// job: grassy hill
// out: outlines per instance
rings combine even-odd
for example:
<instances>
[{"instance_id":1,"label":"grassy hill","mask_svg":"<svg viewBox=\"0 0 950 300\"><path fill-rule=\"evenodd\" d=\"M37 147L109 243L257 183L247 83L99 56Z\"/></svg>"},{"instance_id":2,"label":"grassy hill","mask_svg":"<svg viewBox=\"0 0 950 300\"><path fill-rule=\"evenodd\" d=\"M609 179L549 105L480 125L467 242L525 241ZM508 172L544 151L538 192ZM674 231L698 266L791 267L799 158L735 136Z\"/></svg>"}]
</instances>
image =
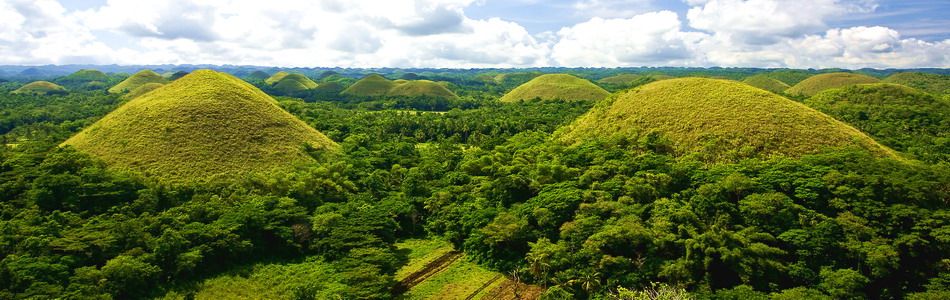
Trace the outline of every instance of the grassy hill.
<instances>
[{"instance_id":1,"label":"grassy hill","mask_svg":"<svg viewBox=\"0 0 950 300\"><path fill-rule=\"evenodd\" d=\"M276 90L286 94L308 90L316 88L318 84L307 77L301 74L288 74L274 84L273 88Z\"/></svg>"},{"instance_id":2,"label":"grassy hill","mask_svg":"<svg viewBox=\"0 0 950 300\"><path fill-rule=\"evenodd\" d=\"M824 91L804 101L805 104L845 122L867 133L883 144L900 151L909 153L923 160L931 162L950 161L950 103L941 100L932 95L902 85L885 83L852 86Z\"/></svg>"},{"instance_id":3,"label":"grassy hill","mask_svg":"<svg viewBox=\"0 0 950 300\"><path fill-rule=\"evenodd\" d=\"M182 71L179 71L175 72L166 77L167 78L172 81L176 80L185 76L189 74L188 72Z\"/></svg>"},{"instance_id":4,"label":"grassy hill","mask_svg":"<svg viewBox=\"0 0 950 300\"><path fill-rule=\"evenodd\" d=\"M83 69L68 75L57 79L58 82L65 84L79 84L92 82L96 81L103 82L108 81L109 79L108 75L100 71L92 69Z\"/></svg>"},{"instance_id":5,"label":"grassy hill","mask_svg":"<svg viewBox=\"0 0 950 300\"><path fill-rule=\"evenodd\" d=\"M387 94L387 96L402 97L427 97L447 99L457 99L459 98L455 93L448 89L444 85L428 80L412 80L394 86Z\"/></svg>"},{"instance_id":6,"label":"grassy hill","mask_svg":"<svg viewBox=\"0 0 950 300\"><path fill-rule=\"evenodd\" d=\"M343 91L342 94L346 95L362 97L374 97L386 95L396 84L382 76L377 74L371 74L361 79Z\"/></svg>"},{"instance_id":7,"label":"grassy hill","mask_svg":"<svg viewBox=\"0 0 950 300\"><path fill-rule=\"evenodd\" d=\"M612 76L603 78L597 81L598 83L616 85L631 85L636 82L643 81L646 79L652 79L651 81L675 78L667 75L650 75L628 74L620 74Z\"/></svg>"},{"instance_id":8,"label":"grassy hill","mask_svg":"<svg viewBox=\"0 0 950 300\"><path fill-rule=\"evenodd\" d=\"M159 83L164 84L170 81L159 74L151 70L143 70L136 73L109 89L108 91L115 94L128 92L148 83Z\"/></svg>"},{"instance_id":9,"label":"grassy hill","mask_svg":"<svg viewBox=\"0 0 950 300\"><path fill-rule=\"evenodd\" d=\"M267 74L268 73L258 70L251 73L247 76L249 79L256 80L265 80L271 76Z\"/></svg>"},{"instance_id":10,"label":"grassy hill","mask_svg":"<svg viewBox=\"0 0 950 300\"><path fill-rule=\"evenodd\" d=\"M275 84L285 77L291 74L289 73L284 71L280 71L265 79L265 83L270 84L268 85L273 85Z\"/></svg>"},{"instance_id":11,"label":"grassy hill","mask_svg":"<svg viewBox=\"0 0 950 300\"><path fill-rule=\"evenodd\" d=\"M66 93L66 89L59 85L46 81L36 81L27 84L11 92L12 94L35 95L42 95L61 94Z\"/></svg>"},{"instance_id":12,"label":"grassy hill","mask_svg":"<svg viewBox=\"0 0 950 300\"><path fill-rule=\"evenodd\" d=\"M775 79L784 83L790 86L794 86L804 80L815 75L814 72L809 71L805 70L799 70L784 69L780 70L776 70L757 74L758 75L763 75L767 77Z\"/></svg>"},{"instance_id":13,"label":"grassy hill","mask_svg":"<svg viewBox=\"0 0 950 300\"><path fill-rule=\"evenodd\" d=\"M884 79L883 82L890 83L900 84L915 88L922 91L938 95L945 95L950 94L950 76L927 73L915 72L904 72L900 73L896 73Z\"/></svg>"},{"instance_id":14,"label":"grassy hill","mask_svg":"<svg viewBox=\"0 0 950 300\"><path fill-rule=\"evenodd\" d=\"M509 92L499 100L503 102L513 102L537 99L546 100L591 101L598 101L607 97L610 93L600 87L595 85L589 81L571 75L563 74L547 74L535 78Z\"/></svg>"},{"instance_id":15,"label":"grassy hill","mask_svg":"<svg viewBox=\"0 0 950 300\"><path fill-rule=\"evenodd\" d=\"M767 74L757 74L749 77L743 80L743 82L754 87L755 87L775 93L781 93L790 88L789 85L777 79L769 77Z\"/></svg>"},{"instance_id":16,"label":"grassy hill","mask_svg":"<svg viewBox=\"0 0 950 300\"><path fill-rule=\"evenodd\" d=\"M669 140L674 153L680 155L696 154L706 161L729 161L747 157L794 156L819 152L825 148L836 147L859 146L881 155L894 155L891 150L879 144L858 130L804 105L774 94L734 81L698 78L684 78L660 81L619 93L600 103L588 113L558 132L559 139L568 143L576 143L592 137L609 138L621 137L635 139L656 132Z\"/></svg>"},{"instance_id":17,"label":"grassy hill","mask_svg":"<svg viewBox=\"0 0 950 300\"><path fill-rule=\"evenodd\" d=\"M865 75L852 73L836 72L816 75L802 81L788 89L786 93L790 95L797 95L812 96L822 91L834 88L844 87L849 85L873 83L879 82L881 80Z\"/></svg>"},{"instance_id":18,"label":"grassy hill","mask_svg":"<svg viewBox=\"0 0 950 300\"><path fill-rule=\"evenodd\" d=\"M138 87L127 94L122 96L123 98L128 99L133 99L140 96L152 91L160 87L164 86L164 84L158 83L148 83Z\"/></svg>"},{"instance_id":19,"label":"grassy hill","mask_svg":"<svg viewBox=\"0 0 950 300\"><path fill-rule=\"evenodd\" d=\"M132 170L173 182L207 181L217 179L237 178L249 173L289 167L295 163L313 161L304 149L306 145L321 150L334 150L339 147L325 136L280 108L274 99L247 83L230 75L208 70L198 70L157 90L128 102L63 143L103 159L112 167Z\"/></svg>"}]
</instances>

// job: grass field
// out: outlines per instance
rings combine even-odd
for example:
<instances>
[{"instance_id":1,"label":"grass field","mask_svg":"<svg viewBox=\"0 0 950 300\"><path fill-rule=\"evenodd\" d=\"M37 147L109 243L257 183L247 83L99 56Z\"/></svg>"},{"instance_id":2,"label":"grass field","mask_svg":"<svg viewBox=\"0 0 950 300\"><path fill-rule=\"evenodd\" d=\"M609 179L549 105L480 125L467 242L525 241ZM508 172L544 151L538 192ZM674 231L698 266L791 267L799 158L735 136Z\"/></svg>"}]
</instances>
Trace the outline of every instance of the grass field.
<instances>
[{"instance_id":1,"label":"grass field","mask_svg":"<svg viewBox=\"0 0 950 300\"><path fill-rule=\"evenodd\" d=\"M788 95L795 95L812 96L822 91L835 88L843 87L851 85L860 84L876 83L881 80L865 75L852 73L838 72L836 73L829 73L816 75L808 78L802 81L785 91Z\"/></svg>"},{"instance_id":2,"label":"grass field","mask_svg":"<svg viewBox=\"0 0 950 300\"><path fill-rule=\"evenodd\" d=\"M203 281L192 287L182 290L176 290L168 293L161 299L172 300L182 300L186 299L207 300L251 299L256 300L285 299L296 299L301 294L313 295L313 299L346 299L346 286L335 267L314 257L303 262L291 263L262 263L235 270Z\"/></svg>"},{"instance_id":3,"label":"grass field","mask_svg":"<svg viewBox=\"0 0 950 300\"><path fill-rule=\"evenodd\" d=\"M127 94L122 96L125 99L132 99L138 97L154 90L163 86L165 84L157 83L147 83L136 88Z\"/></svg>"},{"instance_id":4,"label":"grass field","mask_svg":"<svg viewBox=\"0 0 950 300\"><path fill-rule=\"evenodd\" d=\"M766 74L760 74L758 75L751 76L743 80L743 82L749 85L768 91L775 93L781 93L790 88L790 86L781 81L770 77Z\"/></svg>"},{"instance_id":5,"label":"grass field","mask_svg":"<svg viewBox=\"0 0 950 300\"><path fill-rule=\"evenodd\" d=\"M111 93L117 94L129 92L143 85L150 83L158 83L165 84L170 81L159 74L151 70L143 70L136 73L114 86L108 90Z\"/></svg>"},{"instance_id":6,"label":"grass field","mask_svg":"<svg viewBox=\"0 0 950 300\"><path fill-rule=\"evenodd\" d=\"M827 148L858 146L881 155L894 156L893 151L879 144L865 134L850 126L795 101L734 81L697 78L682 78L656 82L617 94L599 104L588 113L559 131L559 139L569 143L575 143L593 137L608 138L618 136L633 138L657 132L670 141L677 155L700 154L705 161L730 161L748 157L793 156L819 152Z\"/></svg>"},{"instance_id":7,"label":"grass field","mask_svg":"<svg viewBox=\"0 0 950 300\"><path fill-rule=\"evenodd\" d=\"M63 87L54 83L46 81L36 81L27 84L11 92L13 94L36 95L47 95L52 94L65 93L66 89Z\"/></svg>"},{"instance_id":8,"label":"grass field","mask_svg":"<svg viewBox=\"0 0 950 300\"><path fill-rule=\"evenodd\" d=\"M585 79L565 74L547 74L535 78L505 94L500 100L502 102L512 102L534 100L534 99L547 100L588 101L598 101L607 97L609 92Z\"/></svg>"},{"instance_id":9,"label":"grass field","mask_svg":"<svg viewBox=\"0 0 950 300\"><path fill-rule=\"evenodd\" d=\"M270 84L268 85L273 85L278 82L285 77L291 74L289 73L284 71L280 71L265 79L265 83Z\"/></svg>"}]
</instances>

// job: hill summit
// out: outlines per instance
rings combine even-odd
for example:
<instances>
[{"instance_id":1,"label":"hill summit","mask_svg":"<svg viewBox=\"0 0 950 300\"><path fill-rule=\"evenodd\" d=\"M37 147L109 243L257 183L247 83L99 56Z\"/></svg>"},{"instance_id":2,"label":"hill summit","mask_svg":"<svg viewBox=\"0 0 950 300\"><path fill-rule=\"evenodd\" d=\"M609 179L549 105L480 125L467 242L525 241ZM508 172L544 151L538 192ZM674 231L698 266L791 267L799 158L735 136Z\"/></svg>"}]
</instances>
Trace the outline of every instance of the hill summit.
<instances>
[{"instance_id":1,"label":"hill summit","mask_svg":"<svg viewBox=\"0 0 950 300\"><path fill-rule=\"evenodd\" d=\"M450 100L454 100L459 98L456 94L440 83L428 80L409 80L401 79L393 81L377 74L371 74L366 76L344 90L341 94L346 96L367 97L429 97Z\"/></svg>"},{"instance_id":2,"label":"hill summit","mask_svg":"<svg viewBox=\"0 0 950 300\"><path fill-rule=\"evenodd\" d=\"M791 87L787 84L774 78L768 76L768 74L757 74L747 78L742 81L747 84L761 89L775 93L781 93L790 88Z\"/></svg>"},{"instance_id":3,"label":"hill summit","mask_svg":"<svg viewBox=\"0 0 950 300\"><path fill-rule=\"evenodd\" d=\"M535 99L548 100L587 101L598 101L607 97L609 92L587 80L566 74L545 74L537 77L525 83L509 92L499 100L503 102L513 102L531 100Z\"/></svg>"},{"instance_id":4,"label":"hill summit","mask_svg":"<svg viewBox=\"0 0 950 300\"><path fill-rule=\"evenodd\" d=\"M172 182L193 182L237 178L249 173L263 172L313 160L306 149L335 151L339 146L322 134L280 108L275 100L255 87L231 75L208 70L198 70L160 88L133 99L63 143L103 159L112 167L131 170Z\"/></svg>"},{"instance_id":5,"label":"hill summit","mask_svg":"<svg viewBox=\"0 0 950 300\"><path fill-rule=\"evenodd\" d=\"M819 152L826 148L858 146L880 155L892 155L893 151L879 144L858 130L806 106L775 94L734 81L698 78L684 78L659 81L619 93L600 103L589 112L558 132L560 140L570 143L580 142L591 137L612 138L617 136L634 138L657 133L668 139L675 154L701 153L705 161L729 161L748 157L797 156Z\"/></svg>"},{"instance_id":6,"label":"hill summit","mask_svg":"<svg viewBox=\"0 0 950 300\"><path fill-rule=\"evenodd\" d=\"M284 76L273 85L274 89L286 94L308 90L316 88L318 84L307 77L301 74L289 74Z\"/></svg>"},{"instance_id":7,"label":"hill summit","mask_svg":"<svg viewBox=\"0 0 950 300\"><path fill-rule=\"evenodd\" d=\"M41 95L63 94L67 92L65 88L57 84L46 81L36 81L27 84L11 92L13 94Z\"/></svg>"},{"instance_id":8,"label":"hill summit","mask_svg":"<svg viewBox=\"0 0 950 300\"><path fill-rule=\"evenodd\" d=\"M395 86L394 82L378 74L371 74L361 79L343 91L342 94L346 95L362 97L369 97L384 96Z\"/></svg>"},{"instance_id":9,"label":"hill summit","mask_svg":"<svg viewBox=\"0 0 950 300\"><path fill-rule=\"evenodd\" d=\"M903 72L893 74L884 79L883 82L890 83L900 84L915 88L935 95L946 95L950 94L950 76L937 74L917 72Z\"/></svg>"},{"instance_id":10,"label":"hill summit","mask_svg":"<svg viewBox=\"0 0 950 300\"><path fill-rule=\"evenodd\" d=\"M108 90L111 93L116 94L130 92L143 85L150 83L157 83L164 84L170 81L152 70L143 70L136 73L114 86Z\"/></svg>"},{"instance_id":11,"label":"hill summit","mask_svg":"<svg viewBox=\"0 0 950 300\"><path fill-rule=\"evenodd\" d=\"M836 72L816 75L808 78L789 88L786 93L790 95L797 95L812 96L820 92L825 90L859 84L878 83L880 80L866 75L842 72Z\"/></svg>"}]
</instances>

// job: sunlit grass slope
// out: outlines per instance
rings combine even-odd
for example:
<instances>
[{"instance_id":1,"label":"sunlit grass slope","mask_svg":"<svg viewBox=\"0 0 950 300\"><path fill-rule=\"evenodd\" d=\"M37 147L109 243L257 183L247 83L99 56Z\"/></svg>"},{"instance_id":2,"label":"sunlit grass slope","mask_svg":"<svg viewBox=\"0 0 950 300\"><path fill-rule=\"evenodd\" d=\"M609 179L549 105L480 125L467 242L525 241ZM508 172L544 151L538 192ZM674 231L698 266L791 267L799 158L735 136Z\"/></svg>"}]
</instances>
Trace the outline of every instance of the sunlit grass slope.
<instances>
[{"instance_id":1,"label":"sunlit grass slope","mask_svg":"<svg viewBox=\"0 0 950 300\"><path fill-rule=\"evenodd\" d=\"M284 93L290 93L303 91L312 89L316 88L318 84L307 77L301 74L289 74L281 79L274 85L274 89L275 89Z\"/></svg>"},{"instance_id":2,"label":"sunlit grass slope","mask_svg":"<svg viewBox=\"0 0 950 300\"><path fill-rule=\"evenodd\" d=\"M602 84L621 85L629 85L635 82L647 79L648 78L654 80L661 80L673 78L673 77L666 75L649 75L627 74L620 74L612 76L603 78L597 81Z\"/></svg>"},{"instance_id":3,"label":"sunlit grass slope","mask_svg":"<svg viewBox=\"0 0 950 300\"><path fill-rule=\"evenodd\" d=\"M290 73L283 71L279 71L265 80L265 84L266 83L270 85L273 85L278 82L285 77L289 75L290 75Z\"/></svg>"},{"instance_id":4,"label":"sunlit grass slope","mask_svg":"<svg viewBox=\"0 0 950 300\"><path fill-rule=\"evenodd\" d=\"M790 86L783 82L776 79L772 78L765 74L757 74L749 77L743 80L743 82L754 87L755 87L775 93L781 93L790 88Z\"/></svg>"},{"instance_id":5,"label":"sunlit grass slope","mask_svg":"<svg viewBox=\"0 0 950 300\"><path fill-rule=\"evenodd\" d=\"M443 85L429 80L412 80L394 86L387 94L388 96L401 97L427 97L449 99L458 99L459 97L453 92L448 89Z\"/></svg>"},{"instance_id":6,"label":"sunlit grass slope","mask_svg":"<svg viewBox=\"0 0 950 300\"><path fill-rule=\"evenodd\" d=\"M239 177L247 173L271 170L313 160L305 151L305 145L322 150L334 150L339 147L325 136L280 108L274 99L247 83L230 75L208 70L199 70L154 91L133 99L63 143L101 158L113 167L132 170L170 181L204 181L214 179Z\"/></svg>"},{"instance_id":7,"label":"sunlit grass slope","mask_svg":"<svg viewBox=\"0 0 950 300\"><path fill-rule=\"evenodd\" d=\"M13 94L36 95L46 95L63 93L67 92L65 88L57 84L46 81L36 81L27 84L11 92Z\"/></svg>"},{"instance_id":8,"label":"sunlit grass slope","mask_svg":"<svg viewBox=\"0 0 950 300\"><path fill-rule=\"evenodd\" d=\"M362 97L374 97L386 95L396 84L382 76L377 74L371 74L361 79L343 91L341 94Z\"/></svg>"},{"instance_id":9,"label":"sunlit grass slope","mask_svg":"<svg viewBox=\"0 0 950 300\"><path fill-rule=\"evenodd\" d=\"M257 70L248 75L249 80L250 79L257 80L265 80L271 76L264 72L263 71Z\"/></svg>"},{"instance_id":10,"label":"sunlit grass slope","mask_svg":"<svg viewBox=\"0 0 950 300\"><path fill-rule=\"evenodd\" d=\"M610 138L620 136L630 138L658 133L670 141L674 153L681 155L698 155L706 161L728 161L748 157L797 156L819 152L825 148L858 146L880 155L893 155L893 151L879 144L858 130L797 102L735 81L698 78L684 78L660 81L619 93L600 103L588 113L558 132L559 139L568 143L580 142L591 137Z\"/></svg>"},{"instance_id":11,"label":"sunlit grass slope","mask_svg":"<svg viewBox=\"0 0 950 300\"><path fill-rule=\"evenodd\" d=\"M904 72L900 73L896 73L884 79L883 82L890 83L900 84L912 87L922 91L938 95L945 95L950 94L950 76L936 74L917 72Z\"/></svg>"},{"instance_id":12,"label":"sunlit grass slope","mask_svg":"<svg viewBox=\"0 0 950 300\"><path fill-rule=\"evenodd\" d=\"M148 83L160 83L164 84L169 82L169 80L151 70L143 70L134 74L128 78L109 89L108 91L115 94L128 92Z\"/></svg>"},{"instance_id":13,"label":"sunlit grass slope","mask_svg":"<svg viewBox=\"0 0 950 300\"><path fill-rule=\"evenodd\" d=\"M547 74L535 78L509 92L500 99L503 102L513 102L536 99L547 100L590 101L597 101L606 98L610 93L587 80L570 75L564 74Z\"/></svg>"},{"instance_id":14,"label":"sunlit grass slope","mask_svg":"<svg viewBox=\"0 0 950 300\"><path fill-rule=\"evenodd\" d=\"M881 80L865 75L852 73L837 72L833 73L821 74L810 77L789 88L786 93L790 95L798 95L811 96L825 90L858 84L876 83Z\"/></svg>"},{"instance_id":15,"label":"sunlit grass slope","mask_svg":"<svg viewBox=\"0 0 950 300\"><path fill-rule=\"evenodd\" d=\"M950 140L950 103L939 99L935 96L903 85L884 83L856 85L824 91L804 101L807 105L852 125L870 135L882 143L897 150L907 152L927 161L938 161L950 158L950 144L946 143Z\"/></svg>"},{"instance_id":16,"label":"sunlit grass slope","mask_svg":"<svg viewBox=\"0 0 950 300\"><path fill-rule=\"evenodd\" d=\"M63 83L86 83L96 81L104 82L109 80L109 77L104 73L98 70L90 69L83 69L63 77L57 80Z\"/></svg>"},{"instance_id":17,"label":"sunlit grass slope","mask_svg":"<svg viewBox=\"0 0 950 300\"><path fill-rule=\"evenodd\" d=\"M315 259L310 259L304 262L283 264L275 263L263 263L254 265L242 270L238 270L204 280L199 283L190 291L173 291L160 298L166 300L192 299L199 300L241 300L256 299L262 300L283 299L293 299L300 294L307 294L313 299L345 299L347 292L347 286L340 273L344 271L336 268L331 264Z\"/></svg>"},{"instance_id":18,"label":"sunlit grass slope","mask_svg":"<svg viewBox=\"0 0 950 300\"><path fill-rule=\"evenodd\" d=\"M154 90L160 87L164 86L164 84L158 83L148 83L138 87L127 94L122 96L125 99L132 99L138 97Z\"/></svg>"}]
</instances>

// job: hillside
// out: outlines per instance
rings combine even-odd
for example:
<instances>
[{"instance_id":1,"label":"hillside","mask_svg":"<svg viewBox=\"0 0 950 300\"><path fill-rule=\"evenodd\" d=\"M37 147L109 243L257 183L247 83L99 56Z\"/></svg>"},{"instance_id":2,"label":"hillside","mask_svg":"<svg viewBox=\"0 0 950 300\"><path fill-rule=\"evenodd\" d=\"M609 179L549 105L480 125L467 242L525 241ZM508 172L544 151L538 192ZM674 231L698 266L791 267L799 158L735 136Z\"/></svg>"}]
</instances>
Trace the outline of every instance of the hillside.
<instances>
[{"instance_id":1,"label":"hillside","mask_svg":"<svg viewBox=\"0 0 950 300\"><path fill-rule=\"evenodd\" d=\"M12 94L35 95L44 95L59 94L66 93L66 89L59 85L46 81L36 81L27 84L11 92Z\"/></svg>"},{"instance_id":2,"label":"hillside","mask_svg":"<svg viewBox=\"0 0 950 300\"><path fill-rule=\"evenodd\" d=\"M288 74L274 84L273 88L278 91L286 94L298 92L312 89L316 88L318 84L307 77L303 75L299 74Z\"/></svg>"},{"instance_id":3,"label":"hillside","mask_svg":"<svg viewBox=\"0 0 950 300\"><path fill-rule=\"evenodd\" d=\"M265 83L270 84L268 85L273 85L278 82L285 77L291 74L289 73L284 71L280 71L265 79Z\"/></svg>"},{"instance_id":4,"label":"hillside","mask_svg":"<svg viewBox=\"0 0 950 300\"><path fill-rule=\"evenodd\" d=\"M138 97L154 90L160 87L164 86L164 84L158 83L148 83L138 87L127 94L121 96L125 99L132 99Z\"/></svg>"},{"instance_id":5,"label":"hillside","mask_svg":"<svg viewBox=\"0 0 950 300\"><path fill-rule=\"evenodd\" d=\"M402 97L426 97L446 99L450 99L454 100L460 98L454 93L441 84L427 80L412 80L397 85L387 92L387 96Z\"/></svg>"},{"instance_id":6,"label":"hillside","mask_svg":"<svg viewBox=\"0 0 950 300\"><path fill-rule=\"evenodd\" d=\"M513 102L531 100L535 99L548 100L587 101L598 101L607 97L610 93L605 90L584 79L565 74L547 74L535 78L509 92L500 99L501 102Z\"/></svg>"},{"instance_id":7,"label":"hillside","mask_svg":"<svg viewBox=\"0 0 950 300\"><path fill-rule=\"evenodd\" d=\"M849 85L873 83L879 82L880 80L866 75L851 73L838 72L836 73L829 73L816 75L808 78L802 81L785 91L788 95L797 95L812 96L822 91L834 88L844 87Z\"/></svg>"},{"instance_id":8,"label":"hillside","mask_svg":"<svg viewBox=\"0 0 950 300\"><path fill-rule=\"evenodd\" d=\"M598 83L616 85L634 85L635 82L639 82L648 80L653 81L674 78L666 75L647 75L631 74L625 73L603 78L597 81Z\"/></svg>"},{"instance_id":9,"label":"hillside","mask_svg":"<svg viewBox=\"0 0 950 300\"><path fill-rule=\"evenodd\" d=\"M133 90L143 85L150 83L159 83L164 84L170 81L159 74L151 70L143 70L136 73L109 89L108 91L114 94L125 93Z\"/></svg>"},{"instance_id":10,"label":"hillside","mask_svg":"<svg viewBox=\"0 0 950 300\"><path fill-rule=\"evenodd\" d=\"M371 74L361 79L350 86L341 93L344 95L362 97L377 97L386 95L395 85L395 83L378 74Z\"/></svg>"},{"instance_id":11,"label":"hillside","mask_svg":"<svg viewBox=\"0 0 950 300\"><path fill-rule=\"evenodd\" d=\"M250 79L255 80L265 80L271 76L262 71L258 70L257 70L246 76Z\"/></svg>"},{"instance_id":12,"label":"hillside","mask_svg":"<svg viewBox=\"0 0 950 300\"><path fill-rule=\"evenodd\" d=\"M741 82L768 91L775 93L781 93L790 88L790 86L783 82L776 79L772 78L765 74L759 74L748 77Z\"/></svg>"},{"instance_id":13,"label":"hillside","mask_svg":"<svg viewBox=\"0 0 950 300\"><path fill-rule=\"evenodd\" d=\"M804 101L805 104L845 122L867 133L883 144L900 151L907 152L923 160L931 162L950 161L950 145L944 141L950 140L950 104L931 95L902 85L885 83L852 86L824 91Z\"/></svg>"},{"instance_id":14,"label":"hillside","mask_svg":"<svg viewBox=\"0 0 950 300\"><path fill-rule=\"evenodd\" d=\"M559 139L570 144L594 137L607 138L621 136L634 139L653 133L659 133L669 140L675 153L679 155L700 154L705 161L729 161L746 157L794 156L819 152L826 148L859 146L879 155L894 155L890 151L859 131L826 115L783 97L733 81L697 78L685 78L660 81L614 95L568 126L560 131Z\"/></svg>"},{"instance_id":15,"label":"hillside","mask_svg":"<svg viewBox=\"0 0 950 300\"><path fill-rule=\"evenodd\" d=\"M296 163L313 161L304 150L305 144L317 149L337 149L337 145L322 134L277 106L276 101L256 88L233 76L208 70L198 70L158 90L133 99L63 143L100 158L115 168L128 169L170 181L204 181L222 178L237 178L245 174L289 167Z\"/></svg>"},{"instance_id":16,"label":"hillside","mask_svg":"<svg viewBox=\"0 0 950 300\"><path fill-rule=\"evenodd\" d=\"M884 79L883 82L890 83L900 84L915 88L925 92L937 95L945 95L950 94L950 76L936 74L917 72L904 72L900 73L896 73Z\"/></svg>"},{"instance_id":17,"label":"hillside","mask_svg":"<svg viewBox=\"0 0 950 300\"><path fill-rule=\"evenodd\" d=\"M81 84L98 81L100 82L104 82L109 80L109 76L100 71L91 69L83 69L68 75L60 78L55 81L65 84Z\"/></svg>"}]
</instances>

